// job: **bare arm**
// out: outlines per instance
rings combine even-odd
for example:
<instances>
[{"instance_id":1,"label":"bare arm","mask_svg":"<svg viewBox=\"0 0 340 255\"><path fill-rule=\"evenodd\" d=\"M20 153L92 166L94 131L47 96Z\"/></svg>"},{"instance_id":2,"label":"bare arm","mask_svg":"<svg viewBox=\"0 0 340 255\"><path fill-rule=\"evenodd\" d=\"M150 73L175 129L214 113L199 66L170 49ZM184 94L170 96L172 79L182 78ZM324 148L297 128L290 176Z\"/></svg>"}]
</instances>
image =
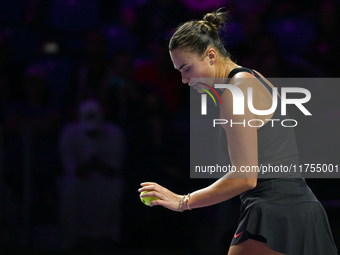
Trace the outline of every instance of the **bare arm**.
<instances>
[{"instance_id":1,"label":"bare arm","mask_svg":"<svg viewBox=\"0 0 340 255\"><path fill-rule=\"evenodd\" d=\"M247 123L249 119L256 119L256 116L248 110L248 107L244 107L245 111L245 115L233 115L232 110L232 93L227 89L222 95L221 119L231 119L235 122L245 122L245 125L238 124L231 126L229 123L224 126L228 139L229 153L232 165L235 166L237 171L228 173L224 176L207 187L191 193L190 198L190 208L196 208L203 207L215 204L229 199L246 191L255 187L257 182L257 173L249 173L241 172L241 167L252 166L258 166L257 137L257 128L248 126ZM161 205L171 210L178 211L179 201L182 196L176 194L155 183L146 182L141 184L143 187L138 191L150 191L142 196L154 196L160 198L154 201L149 205ZM247 87L251 85L252 80L247 80L247 85L241 83L245 81L240 80L235 83L243 92L246 96ZM185 204L182 209L187 209Z\"/></svg>"}]
</instances>

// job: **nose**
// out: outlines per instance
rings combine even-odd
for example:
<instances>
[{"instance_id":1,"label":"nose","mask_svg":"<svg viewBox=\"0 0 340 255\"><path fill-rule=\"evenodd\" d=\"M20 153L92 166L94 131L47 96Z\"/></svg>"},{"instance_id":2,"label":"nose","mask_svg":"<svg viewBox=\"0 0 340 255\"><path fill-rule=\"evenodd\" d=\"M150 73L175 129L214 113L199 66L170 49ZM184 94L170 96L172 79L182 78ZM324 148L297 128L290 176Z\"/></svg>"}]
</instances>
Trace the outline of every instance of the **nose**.
<instances>
[{"instance_id":1,"label":"nose","mask_svg":"<svg viewBox=\"0 0 340 255\"><path fill-rule=\"evenodd\" d=\"M182 82L185 84L190 82L190 79L185 77L182 75Z\"/></svg>"}]
</instances>

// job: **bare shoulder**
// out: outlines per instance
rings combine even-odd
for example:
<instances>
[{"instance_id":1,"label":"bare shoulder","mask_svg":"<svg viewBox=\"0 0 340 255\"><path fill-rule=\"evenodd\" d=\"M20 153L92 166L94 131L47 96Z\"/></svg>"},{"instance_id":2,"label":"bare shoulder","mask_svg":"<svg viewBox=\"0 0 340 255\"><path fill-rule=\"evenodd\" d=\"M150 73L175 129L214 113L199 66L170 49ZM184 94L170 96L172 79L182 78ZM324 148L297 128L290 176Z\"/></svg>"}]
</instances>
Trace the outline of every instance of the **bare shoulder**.
<instances>
[{"instance_id":1,"label":"bare shoulder","mask_svg":"<svg viewBox=\"0 0 340 255\"><path fill-rule=\"evenodd\" d=\"M246 72L238 72L230 81L230 83L239 86L243 84L243 85L247 85L248 87L252 84L256 84L260 83L258 79L253 74ZM272 87L274 87L273 86L266 77L256 70L251 69L254 73L258 74L264 81Z\"/></svg>"},{"instance_id":2,"label":"bare shoulder","mask_svg":"<svg viewBox=\"0 0 340 255\"><path fill-rule=\"evenodd\" d=\"M243 91L250 87L256 88L259 84L261 84L259 80L253 74L246 72L239 72L231 79L230 83L233 84L239 88ZM254 69L253 71L260 75L261 78L265 78L256 71Z\"/></svg>"},{"instance_id":3,"label":"bare shoulder","mask_svg":"<svg viewBox=\"0 0 340 255\"><path fill-rule=\"evenodd\" d=\"M222 104L224 101L226 105L232 98L233 100L233 92L237 91L241 91L244 96L247 92L247 89L250 87L256 89L260 83L258 79L251 74L247 72L239 72L233 76L228 85L231 85L236 87L238 87L233 90L231 89L225 89L222 94L221 96Z\"/></svg>"},{"instance_id":4,"label":"bare shoulder","mask_svg":"<svg viewBox=\"0 0 340 255\"><path fill-rule=\"evenodd\" d=\"M246 104L249 95L252 99L252 103L255 108L259 110L264 110L270 108L272 103L272 97L270 92L259 79L252 74L247 72L239 72L233 76L229 83L229 85L233 86L232 89L225 89L221 96L222 103L223 107L221 109L221 115L225 117L231 117L232 115L233 103L234 97L243 98L245 114L245 118L247 116L250 118L270 118L272 115L260 116L256 116L250 113ZM267 82L269 86L273 87L262 74L254 70L253 72L259 75L263 80L263 81ZM251 90L248 89L251 88Z\"/></svg>"}]
</instances>

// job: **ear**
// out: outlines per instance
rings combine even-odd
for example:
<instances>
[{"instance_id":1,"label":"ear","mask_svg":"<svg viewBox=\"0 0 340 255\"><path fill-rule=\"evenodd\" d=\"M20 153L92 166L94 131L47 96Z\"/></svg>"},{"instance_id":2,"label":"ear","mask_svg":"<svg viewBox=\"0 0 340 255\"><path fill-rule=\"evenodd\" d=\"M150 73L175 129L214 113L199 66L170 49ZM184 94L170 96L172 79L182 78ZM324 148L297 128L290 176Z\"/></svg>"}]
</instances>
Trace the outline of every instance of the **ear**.
<instances>
[{"instance_id":1,"label":"ear","mask_svg":"<svg viewBox=\"0 0 340 255\"><path fill-rule=\"evenodd\" d=\"M209 48L206 53L206 57L208 57L210 65L213 65L217 60L217 53L215 49L213 48Z\"/></svg>"}]
</instances>

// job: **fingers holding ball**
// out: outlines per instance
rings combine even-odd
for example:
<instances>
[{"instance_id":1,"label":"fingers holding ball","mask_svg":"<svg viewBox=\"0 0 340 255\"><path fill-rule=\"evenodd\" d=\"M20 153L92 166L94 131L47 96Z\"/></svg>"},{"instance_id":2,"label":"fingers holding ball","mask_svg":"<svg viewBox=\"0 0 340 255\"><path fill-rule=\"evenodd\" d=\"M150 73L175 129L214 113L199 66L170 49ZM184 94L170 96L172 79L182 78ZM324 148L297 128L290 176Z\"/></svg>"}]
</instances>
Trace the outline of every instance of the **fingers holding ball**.
<instances>
[{"instance_id":1,"label":"fingers holding ball","mask_svg":"<svg viewBox=\"0 0 340 255\"><path fill-rule=\"evenodd\" d=\"M157 197L149 196L146 197L140 196L141 201L145 204L145 205L150 206L150 204L153 200L154 201L159 199ZM141 194L142 195L148 192L149 191L145 191L141 192Z\"/></svg>"}]
</instances>

